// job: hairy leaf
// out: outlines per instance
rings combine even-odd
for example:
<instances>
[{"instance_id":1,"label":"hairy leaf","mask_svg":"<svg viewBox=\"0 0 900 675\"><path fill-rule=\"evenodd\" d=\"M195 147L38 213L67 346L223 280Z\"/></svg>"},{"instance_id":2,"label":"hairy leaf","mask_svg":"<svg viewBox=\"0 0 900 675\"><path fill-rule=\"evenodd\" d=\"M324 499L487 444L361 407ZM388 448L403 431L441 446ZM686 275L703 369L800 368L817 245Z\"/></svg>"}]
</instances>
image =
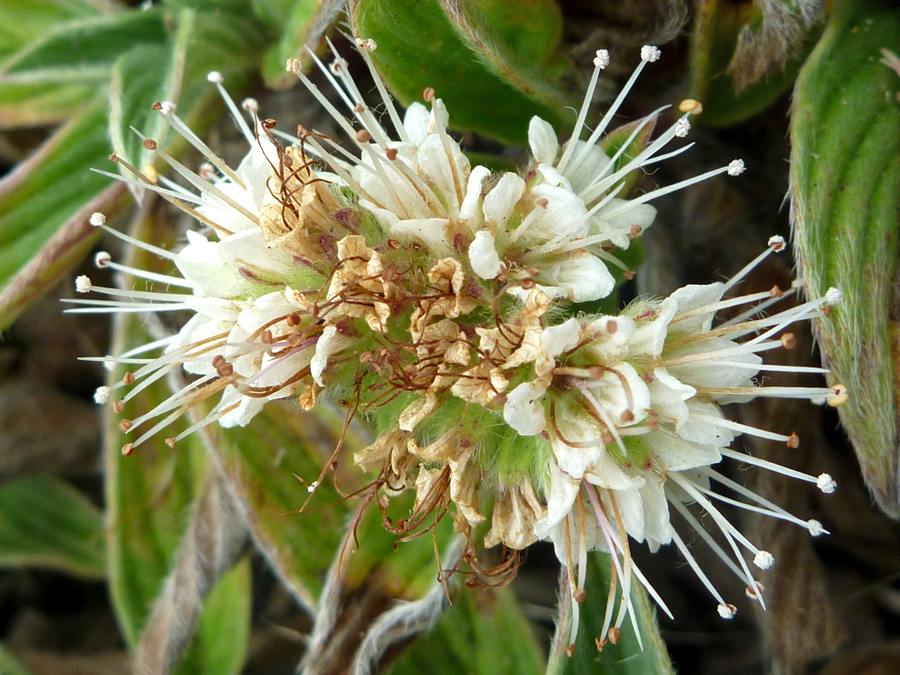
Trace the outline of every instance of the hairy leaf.
<instances>
[{"instance_id":1,"label":"hairy leaf","mask_svg":"<svg viewBox=\"0 0 900 675\"><path fill-rule=\"evenodd\" d=\"M83 495L64 481L48 476L30 476L0 485L0 567L39 567L55 569L90 578L103 578L106 573L106 562L102 512Z\"/></svg>"},{"instance_id":2,"label":"hairy leaf","mask_svg":"<svg viewBox=\"0 0 900 675\"><path fill-rule=\"evenodd\" d=\"M844 426L853 443L867 484L884 511L900 517L900 483L898 477L897 384L898 380L897 345L900 316L896 294L898 265L900 181L900 76L880 61L884 47L900 53L900 14L874 2L842 3L798 79L791 124L791 170L792 210L797 255L810 297L820 297L833 285L843 290L844 301L833 309L830 319L818 322L818 337L826 365L832 369L832 380L848 386L850 399L839 411Z\"/></svg>"}]
</instances>

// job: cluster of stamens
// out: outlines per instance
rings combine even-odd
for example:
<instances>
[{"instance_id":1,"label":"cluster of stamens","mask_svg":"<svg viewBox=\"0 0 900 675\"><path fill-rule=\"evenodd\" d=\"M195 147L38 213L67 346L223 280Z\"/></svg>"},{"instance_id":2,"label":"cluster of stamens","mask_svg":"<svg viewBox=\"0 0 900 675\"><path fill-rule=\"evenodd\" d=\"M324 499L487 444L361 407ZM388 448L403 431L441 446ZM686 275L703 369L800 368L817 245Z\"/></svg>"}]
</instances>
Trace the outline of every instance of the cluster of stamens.
<instances>
[{"instance_id":1,"label":"cluster of stamens","mask_svg":"<svg viewBox=\"0 0 900 675\"><path fill-rule=\"evenodd\" d=\"M775 562L727 522L712 499L799 523L814 535L824 532L818 521L802 522L711 468L726 457L814 483L826 493L835 489L830 476L809 476L728 448L738 434L750 434L798 449L799 437L751 427L723 416L722 404L759 397L807 398L839 405L848 399L845 387L768 387L754 378L765 371L824 373L824 369L763 365L760 353L797 344L789 325L826 316L839 292L767 316L768 309L796 292L777 289L725 299L740 279L785 242L774 236L765 252L727 283L685 287L662 301L639 300L616 316L583 314L579 303L605 298L615 287L608 265L623 267L614 254L653 223L652 198L723 173L736 177L745 169L741 160L681 183L652 190L629 201L623 193L629 175L688 148L660 153L668 143L689 133L688 117L703 109L696 101L683 101L680 118L654 141L648 140L661 110L625 130L608 156L603 133L643 66L659 59L659 50L646 46L635 74L586 142L580 139L594 88L610 57L601 51L572 139L560 146L550 125L535 117L528 131L534 160L522 173L495 173L471 164L447 130L447 111L431 88L401 117L373 68L374 41L360 40L358 44L394 129L390 134L368 107L339 54L329 68L313 57L350 112L346 119L292 60L287 64L343 129L356 153L325 135L299 127L296 137L280 133L273 120L259 120L255 101L243 106L254 117L252 130L213 72L209 79L218 87L253 149L236 170L229 167L178 118L172 103L153 108L205 156L198 174L165 153L152 138L142 140L193 189L113 157L132 176L121 179L155 192L198 220L214 238L193 232L177 254L116 232L96 213L91 223L172 263L180 274L153 272L115 263L106 252L96 255L97 266L132 275L158 290L98 289L85 277L77 280L76 291L105 293L110 300L83 300L77 312L192 312L183 329L104 361L131 368L119 382L97 391L98 404L129 387L112 405L117 414L141 390L179 370L194 376L154 408L118 424L123 433L143 432L122 448L126 456L195 407L205 412L166 442L171 446L207 424L244 425L270 400L293 399L308 411L323 397L372 424L376 440L354 454L354 463L375 476L363 498L384 510L386 526L402 540L432 530L446 514L469 542L464 556L479 583L506 583L516 571L520 551L538 539L550 539L567 571L566 595L575 614L583 598L588 550L610 553L622 592L611 594L599 646L617 640L631 605L630 587L635 579L668 611L629 553L629 540L676 545L718 602L719 613L728 619L735 611L707 579L668 518L671 506L764 601L739 547L746 549L761 570ZM479 565L475 526L490 519L484 545L503 545L502 563L489 569ZM416 494L410 516L393 523L386 514L389 500L409 490ZM689 505L710 514L731 554L699 524ZM714 327L715 313L743 306L747 310ZM335 464L329 462L309 484L310 498ZM713 481L740 499L713 490Z\"/></svg>"}]
</instances>

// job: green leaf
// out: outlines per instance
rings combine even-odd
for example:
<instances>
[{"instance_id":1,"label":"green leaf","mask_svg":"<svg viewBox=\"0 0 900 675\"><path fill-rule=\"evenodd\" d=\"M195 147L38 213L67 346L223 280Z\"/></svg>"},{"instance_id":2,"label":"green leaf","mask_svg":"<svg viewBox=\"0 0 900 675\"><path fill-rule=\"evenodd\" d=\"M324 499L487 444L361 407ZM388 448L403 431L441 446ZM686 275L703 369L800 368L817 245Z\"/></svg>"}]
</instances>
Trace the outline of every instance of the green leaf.
<instances>
[{"instance_id":1,"label":"green leaf","mask_svg":"<svg viewBox=\"0 0 900 675\"><path fill-rule=\"evenodd\" d=\"M150 409L169 396L165 380L160 380L143 390L127 403L121 415L116 415L111 405L105 408L106 436L104 458L106 474L106 502L110 589L118 620L127 644L136 645L143 625L166 577L187 523L187 514L199 490L207 465L205 450L196 435L187 437L176 452L165 445L162 437L155 437L138 447L133 456L123 457L121 452L125 439L118 426L121 418L131 419ZM143 328L143 320L136 315L123 314L115 317L112 353L119 353L150 341ZM131 234L136 237L165 246L167 229L155 221L148 220L139 223ZM154 269L159 264L150 253L132 250L126 264L144 269ZM165 433L173 435L185 427L188 421L183 419L173 424ZM111 380L121 380L125 372L120 368L111 373Z\"/></svg>"},{"instance_id":2,"label":"green leaf","mask_svg":"<svg viewBox=\"0 0 900 675\"><path fill-rule=\"evenodd\" d=\"M102 12L97 4L82 0L5 0L0 6L0 60L51 31L61 24L70 20L94 16Z\"/></svg>"},{"instance_id":3,"label":"green leaf","mask_svg":"<svg viewBox=\"0 0 900 675\"><path fill-rule=\"evenodd\" d=\"M450 113L450 123L454 128L474 130L507 142L525 143L529 119L536 114L561 127L560 111L565 98L555 87L555 78L538 71L519 69L504 55L507 50L494 48L494 35L470 17L460 3L447 0L357 0L351 4L351 21L355 35L376 40L379 49L372 53L372 58L388 85L404 105L422 99L423 90L430 86L446 104Z\"/></svg>"},{"instance_id":4,"label":"green leaf","mask_svg":"<svg viewBox=\"0 0 900 675\"><path fill-rule=\"evenodd\" d=\"M254 4L264 21L279 30L279 38L266 49L263 59L263 76L267 86L281 88L297 82L296 76L285 71L285 64L288 58L302 57L303 49L322 14L329 11L327 5L319 0L254 0Z\"/></svg>"},{"instance_id":5,"label":"green leaf","mask_svg":"<svg viewBox=\"0 0 900 675\"><path fill-rule=\"evenodd\" d=\"M123 194L123 187L111 185L111 179L93 173L88 169L104 164L109 153L105 107L98 105L92 107L55 132L35 154L0 182L0 316L0 329L8 327L26 305L46 290L84 256L100 233L86 222L92 211L113 208Z\"/></svg>"},{"instance_id":6,"label":"green leaf","mask_svg":"<svg viewBox=\"0 0 900 675\"><path fill-rule=\"evenodd\" d=\"M830 319L818 322L818 337L826 365L832 369L832 380L848 387L851 400L839 409L841 420L854 445L865 479L881 507L896 518L900 513L897 446L897 363L895 358L900 316L895 292L898 268L898 203L900 199L900 81L897 74L879 61L884 47L900 54L900 14L876 3L842 2L801 74L795 91L791 130L791 182L796 251L809 296L820 297L833 285L843 290L844 302L833 308Z\"/></svg>"},{"instance_id":7,"label":"green leaf","mask_svg":"<svg viewBox=\"0 0 900 675\"><path fill-rule=\"evenodd\" d=\"M0 567L41 567L55 569L90 578L104 578L106 566L103 513L77 490L61 480L48 476L30 476L0 485Z\"/></svg>"},{"instance_id":8,"label":"green leaf","mask_svg":"<svg viewBox=\"0 0 900 675\"><path fill-rule=\"evenodd\" d=\"M33 672L10 652L2 647L0 647L0 675L33 675Z\"/></svg>"},{"instance_id":9,"label":"green leaf","mask_svg":"<svg viewBox=\"0 0 900 675\"><path fill-rule=\"evenodd\" d=\"M199 629L195 636L192 647L178 669L186 675L205 673L220 675L236 675L242 671L247 655L251 627L252 583L250 559L245 558L218 581L205 600Z\"/></svg>"},{"instance_id":10,"label":"green leaf","mask_svg":"<svg viewBox=\"0 0 900 675\"><path fill-rule=\"evenodd\" d=\"M690 51L691 96L703 103L703 114L695 118L697 123L715 127L734 125L761 112L788 90L818 37L819 29L806 27L797 15L797 25L791 28L801 37L791 51L783 55L783 64L774 59L764 75L751 82L741 83L732 67L741 34L753 30L759 30L763 10L753 3L736 3L725 0L703 0L696 11ZM773 50L761 42L756 57L748 54L747 58L762 62ZM789 14L793 11L791 2L783 1L772 5ZM772 38L779 44L784 44L787 39ZM776 27L773 31L784 30Z\"/></svg>"},{"instance_id":11,"label":"green leaf","mask_svg":"<svg viewBox=\"0 0 900 675\"><path fill-rule=\"evenodd\" d=\"M657 625L655 614L642 588L636 584L632 586L633 615L636 619L643 645L642 650L630 620L626 618L617 644L606 642L602 651L598 651L596 640L603 627L612 568L609 554L595 552L588 555L587 577L585 586L586 598L579 606L578 634L570 656L565 652L565 643L558 649L552 650L547 675L674 675L674 670L669 659ZM571 611L564 612L557 627L557 636L570 634Z\"/></svg>"},{"instance_id":12,"label":"green leaf","mask_svg":"<svg viewBox=\"0 0 900 675\"><path fill-rule=\"evenodd\" d=\"M252 534L256 543L294 595L307 607L314 607L325 576L344 538L348 519L357 501L343 501L329 481L323 481L307 511L297 512L309 495L305 486L316 480L331 454L339 433L319 416L298 412L293 405L271 401L247 427L213 431L221 465L231 481L239 499L247 506ZM344 485L344 489L352 489L352 485Z\"/></svg>"},{"instance_id":13,"label":"green leaf","mask_svg":"<svg viewBox=\"0 0 900 675\"><path fill-rule=\"evenodd\" d=\"M123 53L141 44L164 44L167 36L162 14L157 10L129 12L68 22L10 57L0 68L0 128L14 126L48 124L63 120L88 103L103 98L113 65Z\"/></svg>"},{"instance_id":14,"label":"green leaf","mask_svg":"<svg viewBox=\"0 0 900 675\"><path fill-rule=\"evenodd\" d=\"M390 671L391 675L416 675L427 672L431 675L456 675L463 672L469 675L541 675L544 671L543 658L528 621L510 589L463 588L456 596L451 607L446 610L432 631L416 640L408 651L399 658ZM502 635L502 643L497 642Z\"/></svg>"}]
</instances>

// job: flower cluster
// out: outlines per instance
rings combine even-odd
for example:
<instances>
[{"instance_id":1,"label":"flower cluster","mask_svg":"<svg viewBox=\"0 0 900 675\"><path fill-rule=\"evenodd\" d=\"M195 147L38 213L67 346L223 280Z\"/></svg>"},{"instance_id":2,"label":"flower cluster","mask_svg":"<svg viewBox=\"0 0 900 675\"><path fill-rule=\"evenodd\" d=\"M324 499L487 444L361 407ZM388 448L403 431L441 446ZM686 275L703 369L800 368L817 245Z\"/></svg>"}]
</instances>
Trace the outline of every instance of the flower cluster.
<instances>
[{"instance_id":1,"label":"flower cluster","mask_svg":"<svg viewBox=\"0 0 900 675\"><path fill-rule=\"evenodd\" d=\"M188 310L192 315L179 332L106 360L134 367L119 383L97 390L96 399L122 410L125 401L177 368L196 378L140 417L120 420L123 432L141 432L122 449L126 456L201 401L216 400L209 414L167 442L171 445L206 424L245 425L269 400L291 398L310 411L322 397L370 420L375 440L352 457L359 468L378 475L372 487L388 498L414 491L414 510L397 530L409 535L431 514L452 514L456 529L472 541L475 527L487 520L484 544L519 551L539 539L551 540L566 569L569 597L582 599L588 551L609 552L622 585L618 613L611 601L603 634L614 641L631 605L629 588L636 579L665 607L629 554L629 541L676 545L716 599L723 618L735 611L709 582L671 522L670 510L679 512L753 590L758 588L740 547L763 569L775 562L730 524L715 503L724 502L795 522L816 535L824 532L820 523L800 520L727 478L716 466L726 457L809 481L828 493L836 486L828 475L806 476L729 448L736 435L751 434L797 447L798 437L757 429L726 418L720 406L764 396L803 398L839 405L848 397L842 387L787 388L761 385L762 352L792 346L791 324L817 317L840 299L838 291L771 315L766 310L792 290L725 298L742 276L785 242L774 236L765 252L729 282L685 287L663 300L638 300L617 315L586 315L578 304L602 299L614 291L615 254L654 222L653 198L722 173L735 177L745 168L739 159L695 178L627 199L627 188L644 169L688 149L669 145L688 134L697 102L682 102L682 117L651 141L662 110L616 131L607 128L642 69L660 57L658 48L646 46L630 80L585 141L582 137L595 86L610 57L601 49L571 138L561 145L551 125L535 116L527 132L533 160L522 172L494 172L471 163L447 129L449 112L430 89L401 116L372 65L373 40L358 40L358 48L381 96L382 116L366 103L339 53L328 67L312 56L349 111L346 118L292 60L287 64L347 135L351 150L322 134L300 127L295 138L258 119L253 100L243 105L254 116L252 129L223 88L220 74L211 75L252 148L236 170L229 167L183 124L171 103L157 104L158 112L209 160L195 173L145 140L193 189L166 179L152 180L116 157L135 176L125 180L152 190L194 216L203 226L177 254L107 231L171 261L178 273L165 275L119 265L103 252L95 261L165 288L145 291L95 287L87 277L78 278L76 291L97 291L110 299L86 299L76 312L154 312ZM730 553L702 528L689 506L709 513ZM745 308L725 323L714 323L717 311ZM106 228L104 216L95 213L91 223Z\"/></svg>"}]
</instances>

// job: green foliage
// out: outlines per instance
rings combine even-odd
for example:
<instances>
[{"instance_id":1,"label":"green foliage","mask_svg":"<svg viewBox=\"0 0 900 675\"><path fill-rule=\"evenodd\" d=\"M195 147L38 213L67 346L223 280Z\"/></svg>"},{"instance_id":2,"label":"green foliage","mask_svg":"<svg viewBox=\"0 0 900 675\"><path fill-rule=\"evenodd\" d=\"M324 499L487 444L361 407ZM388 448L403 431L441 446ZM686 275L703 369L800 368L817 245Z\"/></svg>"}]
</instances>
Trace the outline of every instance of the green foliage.
<instances>
[{"instance_id":1,"label":"green foliage","mask_svg":"<svg viewBox=\"0 0 900 675\"><path fill-rule=\"evenodd\" d=\"M393 675L416 675L425 672L435 675L538 675L544 671L544 661L527 619L511 590L476 588L461 591L430 633L419 638L406 653L402 655L389 671Z\"/></svg>"},{"instance_id":2,"label":"green foliage","mask_svg":"<svg viewBox=\"0 0 900 675\"><path fill-rule=\"evenodd\" d=\"M103 105L94 105L85 110L69 123L56 131L33 157L0 182L0 314L0 329L7 328L21 311L83 257L100 233L86 223L91 212L113 206L122 192L122 186L112 185L111 179L91 172L91 168L104 164L109 153L109 145L106 133L106 111Z\"/></svg>"},{"instance_id":3,"label":"green foliage","mask_svg":"<svg viewBox=\"0 0 900 675\"><path fill-rule=\"evenodd\" d=\"M103 515L87 498L63 481L49 476L30 476L0 485L0 567L41 567L55 569L90 578L103 578L106 573L106 564Z\"/></svg>"},{"instance_id":4,"label":"green foliage","mask_svg":"<svg viewBox=\"0 0 900 675\"><path fill-rule=\"evenodd\" d=\"M796 89L792 119L791 187L797 252L809 296L818 298L832 285L843 290L844 299L818 327L819 342L833 379L849 387L850 401L838 410L845 428L854 444L866 481L883 509L896 517L900 512L897 481L897 407L895 346L898 327L895 290L898 266L898 204L900 193L900 76L878 60L884 47L900 54L900 14L870 2L842 3L801 74Z\"/></svg>"},{"instance_id":5,"label":"green foliage","mask_svg":"<svg viewBox=\"0 0 900 675\"><path fill-rule=\"evenodd\" d=\"M596 552L588 555L587 577L585 586L586 598L580 605L578 635L570 657L563 649L551 653L547 675L675 675L659 631L654 612L643 589L636 585L632 586L631 595L633 607L630 613L636 620L640 633L641 647L630 621L626 619L617 644L606 642L602 651L598 651L596 640L603 626L609 588L613 575L612 563L608 554ZM567 635L572 618L571 611L564 611L557 629L558 634ZM621 596L621 585L617 593Z\"/></svg>"},{"instance_id":6,"label":"green foliage","mask_svg":"<svg viewBox=\"0 0 900 675\"><path fill-rule=\"evenodd\" d=\"M735 3L724 0L703 0L697 8L690 53L691 96L703 103L704 113L695 120L700 124L716 127L737 124L759 113L788 91L818 37L818 29L803 25L790 27L782 25L767 26L766 35L756 37L760 42L755 52L745 54L744 59L762 62L769 58L773 60L763 72L740 78L734 62L741 35L761 30L764 10L754 3ZM783 55L784 63L780 62L779 54L773 58L772 53L791 40L795 30L802 34L802 40ZM800 13L789 0L781 0L772 5L789 15L793 12ZM775 11L771 6L764 11ZM795 23L802 23L796 16Z\"/></svg>"},{"instance_id":7,"label":"green foliage","mask_svg":"<svg viewBox=\"0 0 900 675\"><path fill-rule=\"evenodd\" d=\"M491 18L506 16L511 23L507 27L480 22L476 14L466 11L467 3L433 0L356 0L351 16L354 34L375 40L379 47L371 56L392 91L405 105L421 99L425 88L432 87L451 112L450 124L456 128L474 130L508 142L521 143L525 142L529 119L536 114L554 124L560 124L560 112L566 97L555 87L561 64L555 62L548 70L541 70L533 64L527 69L522 65L528 52L550 53L555 30L549 35L543 30L517 32L519 16L498 3L488 4ZM505 44L498 36L509 36L514 32L529 45L518 60L506 57L515 44Z\"/></svg>"}]
</instances>

